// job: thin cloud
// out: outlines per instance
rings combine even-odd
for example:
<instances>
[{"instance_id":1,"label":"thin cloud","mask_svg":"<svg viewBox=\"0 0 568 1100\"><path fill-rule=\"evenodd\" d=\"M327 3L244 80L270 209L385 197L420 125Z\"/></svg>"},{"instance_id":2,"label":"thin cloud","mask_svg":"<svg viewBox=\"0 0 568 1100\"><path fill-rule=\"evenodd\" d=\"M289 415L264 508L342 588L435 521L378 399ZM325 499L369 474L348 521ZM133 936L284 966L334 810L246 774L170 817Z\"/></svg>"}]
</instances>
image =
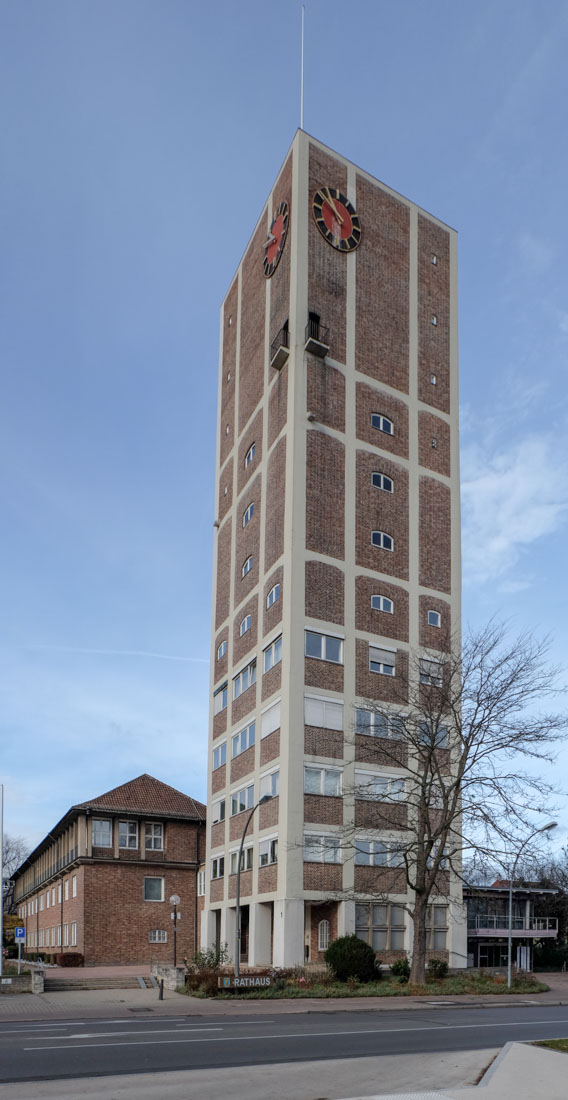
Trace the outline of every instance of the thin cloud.
<instances>
[{"instance_id":1,"label":"thin cloud","mask_svg":"<svg viewBox=\"0 0 568 1100\"><path fill-rule=\"evenodd\" d=\"M175 655L149 651L123 650L54 645L46 644L35 644L27 647L28 649L61 652L109 656L146 658L187 663L209 663L209 659L189 656Z\"/></svg>"}]
</instances>

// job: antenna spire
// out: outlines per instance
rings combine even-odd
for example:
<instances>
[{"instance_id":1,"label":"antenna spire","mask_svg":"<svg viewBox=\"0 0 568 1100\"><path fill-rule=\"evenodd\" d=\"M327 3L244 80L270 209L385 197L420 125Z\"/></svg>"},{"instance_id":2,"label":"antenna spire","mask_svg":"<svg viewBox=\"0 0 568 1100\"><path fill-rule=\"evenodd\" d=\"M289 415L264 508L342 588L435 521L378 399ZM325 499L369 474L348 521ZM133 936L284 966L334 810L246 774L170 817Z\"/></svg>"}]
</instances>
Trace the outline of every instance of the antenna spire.
<instances>
[{"instance_id":1,"label":"antenna spire","mask_svg":"<svg viewBox=\"0 0 568 1100\"><path fill-rule=\"evenodd\" d=\"M300 102L300 129L304 130L304 32L305 10L305 6L303 3L301 6L301 79Z\"/></svg>"}]
</instances>

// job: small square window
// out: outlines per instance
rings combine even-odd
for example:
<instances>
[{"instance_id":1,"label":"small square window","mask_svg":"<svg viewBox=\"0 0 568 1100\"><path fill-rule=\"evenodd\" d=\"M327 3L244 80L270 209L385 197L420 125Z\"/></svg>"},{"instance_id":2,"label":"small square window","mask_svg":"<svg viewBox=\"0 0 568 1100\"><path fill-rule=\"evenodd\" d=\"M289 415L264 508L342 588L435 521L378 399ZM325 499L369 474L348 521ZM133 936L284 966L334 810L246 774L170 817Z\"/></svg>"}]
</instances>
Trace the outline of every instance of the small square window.
<instances>
[{"instance_id":1,"label":"small square window","mask_svg":"<svg viewBox=\"0 0 568 1100\"><path fill-rule=\"evenodd\" d=\"M394 435L394 425L392 421L382 414L374 413L371 416L371 423L372 427L386 434Z\"/></svg>"},{"instance_id":2,"label":"small square window","mask_svg":"<svg viewBox=\"0 0 568 1100\"><path fill-rule=\"evenodd\" d=\"M144 901L161 902L164 900L164 877L144 877Z\"/></svg>"},{"instance_id":3,"label":"small square window","mask_svg":"<svg viewBox=\"0 0 568 1100\"><path fill-rule=\"evenodd\" d=\"M162 823L146 823L145 828L145 850L163 850L164 846L164 828Z\"/></svg>"},{"instance_id":4,"label":"small square window","mask_svg":"<svg viewBox=\"0 0 568 1100\"><path fill-rule=\"evenodd\" d=\"M441 613L433 610L428 610L428 625L439 628L441 627Z\"/></svg>"},{"instance_id":5,"label":"small square window","mask_svg":"<svg viewBox=\"0 0 568 1100\"><path fill-rule=\"evenodd\" d=\"M138 828L136 822L124 821L119 821L119 848L137 849L138 845Z\"/></svg>"},{"instance_id":6,"label":"small square window","mask_svg":"<svg viewBox=\"0 0 568 1100\"><path fill-rule=\"evenodd\" d=\"M392 600L382 595L377 594L375 595L371 595L371 609L385 612L390 614L394 614L394 604Z\"/></svg>"},{"instance_id":7,"label":"small square window","mask_svg":"<svg viewBox=\"0 0 568 1100\"><path fill-rule=\"evenodd\" d=\"M430 384L435 386L436 384L437 386L437 377L435 373L431 373L430 376Z\"/></svg>"}]
</instances>

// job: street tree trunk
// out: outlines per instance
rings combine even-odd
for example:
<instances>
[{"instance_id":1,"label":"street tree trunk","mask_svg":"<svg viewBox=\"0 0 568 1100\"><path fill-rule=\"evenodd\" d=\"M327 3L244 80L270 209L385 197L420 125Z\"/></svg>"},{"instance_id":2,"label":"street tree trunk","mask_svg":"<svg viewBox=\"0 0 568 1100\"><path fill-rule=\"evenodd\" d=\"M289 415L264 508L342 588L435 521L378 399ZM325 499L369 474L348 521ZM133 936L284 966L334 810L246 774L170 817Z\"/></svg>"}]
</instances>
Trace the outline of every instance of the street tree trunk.
<instances>
[{"instance_id":1,"label":"street tree trunk","mask_svg":"<svg viewBox=\"0 0 568 1100\"><path fill-rule=\"evenodd\" d=\"M410 980L411 984L421 985L425 983L426 973L426 950L427 946L426 935L426 920L428 905L427 897L417 894L415 898L413 917L414 932Z\"/></svg>"}]
</instances>

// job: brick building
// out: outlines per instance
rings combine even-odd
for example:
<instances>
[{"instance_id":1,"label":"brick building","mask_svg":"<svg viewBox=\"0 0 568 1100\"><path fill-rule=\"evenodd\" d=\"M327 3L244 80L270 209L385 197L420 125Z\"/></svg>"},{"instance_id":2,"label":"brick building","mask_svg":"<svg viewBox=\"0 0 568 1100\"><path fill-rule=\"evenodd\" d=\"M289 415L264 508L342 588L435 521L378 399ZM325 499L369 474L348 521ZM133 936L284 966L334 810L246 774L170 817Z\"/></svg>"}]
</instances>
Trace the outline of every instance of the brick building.
<instances>
[{"instance_id":1,"label":"brick building","mask_svg":"<svg viewBox=\"0 0 568 1100\"><path fill-rule=\"evenodd\" d=\"M361 771L385 784L397 778L396 760L381 761L381 741L395 736L393 726L379 730L364 707L365 699L394 704L409 669L409 655L421 649L431 671L447 636L460 634L460 557L456 233L301 130L296 135L227 294L221 313L209 758L206 897L202 928L203 941L235 943L235 881L237 850L249 811L266 792L273 796L254 815L245 846L241 877L243 962L286 965L320 959L330 937L355 930L380 948L383 956L412 947L412 929L401 906L406 897L402 872L388 861L388 836L407 825L406 806L380 837L366 819L365 806L354 796ZM430 947L456 965L465 965L465 922L452 919L447 896L433 900ZM348 822L361 829L356 839L372 853L367 864L342 852L341 831ZM371 902L387 892L385 905Z\"/></svg>"},{"instance_id":2,"label":"brick building","mask_svg":"<svg viewBox=\"0 0 568 1100\"><path fill-rule=\"evenodd\" d=\"M85 965L143 963L172 960L172 929L170 897L176 893L180 897L177 942L178 959L195 951L198 918L197 873L204 854L206 809L202 804L146 773L94 799L71 807L15 873L15 905L26 926L26 950L46 955L79 951L84 957Z\"/></svg>"}]
</instances>

